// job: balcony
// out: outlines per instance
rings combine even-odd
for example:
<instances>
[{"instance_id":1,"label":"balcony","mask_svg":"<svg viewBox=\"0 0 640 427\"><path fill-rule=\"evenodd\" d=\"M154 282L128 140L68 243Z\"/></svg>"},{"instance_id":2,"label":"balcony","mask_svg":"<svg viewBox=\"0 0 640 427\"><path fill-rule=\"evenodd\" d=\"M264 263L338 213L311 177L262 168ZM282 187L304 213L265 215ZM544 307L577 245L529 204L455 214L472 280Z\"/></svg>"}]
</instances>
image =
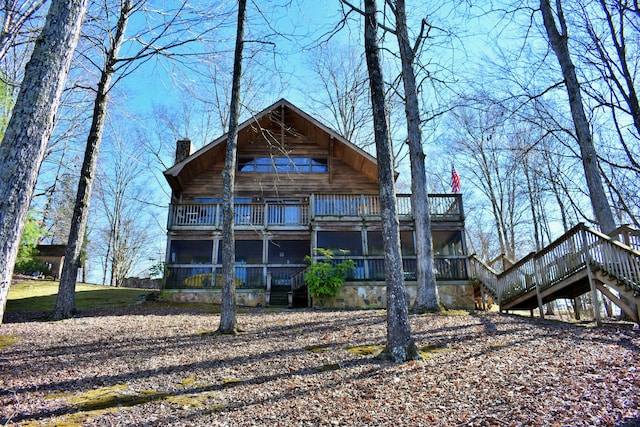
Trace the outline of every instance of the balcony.
<instances>
[{"instance_id":1,"label":"balcony","mask_svg":"<svg viewBox=\"0 0 640 427\"><path fill-rule=\"evenodd\" d=\"M308 203L235 203L234 208L235 225L240 228L244 227L257 228L307 228L312 220L319 221L334 221L363 219L370 220L380 220L380 197L376 195L318 194L311 194ZM169 213L168 228L173 230L210 228L217 229L222 228L222 204L171 204ZM464 218L461 194L431 194L429 198L432 221L447 221L460 222ZM398 195L398 212L401 220L412 220L411 195Z\"/></svg>"}]
</instances>

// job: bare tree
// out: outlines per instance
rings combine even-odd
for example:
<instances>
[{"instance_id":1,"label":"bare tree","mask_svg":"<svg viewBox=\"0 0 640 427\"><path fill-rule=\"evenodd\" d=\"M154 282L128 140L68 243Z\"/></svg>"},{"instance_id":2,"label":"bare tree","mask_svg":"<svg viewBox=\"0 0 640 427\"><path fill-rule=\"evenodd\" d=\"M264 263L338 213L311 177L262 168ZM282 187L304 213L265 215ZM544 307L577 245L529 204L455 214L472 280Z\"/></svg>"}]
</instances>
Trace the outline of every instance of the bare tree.
<instances>
[{"instance_id":1,"label":"bare tree","mask_svg":"<svg viewBox=\"0 0 640 427\"><path fill-rule=\"evenodd\" d=\"M4 88L12 99L14 99L22 79L25 65L29 59L36 39L44 24L44 7L47 0L1 0L0 5L0 80L5 86Z\"/></svg>"},{"instance_id":2,"label":"bare tree","mask_svg":"<svg viewBox=\"0 0 640 427\"><path fill-rule=\"evenodd\" d=\"M80 265L81 252L87 224L95 168L102 136L107 107L108 94L111 88L111 82L114 74L120 48L124 42L126 26L130 16L134 10L132 0L122 0L119 16L112 33L109 44L105 51L105 59L97 89L94 105L92 123L87 142L69 235L65 257L65 263L62 271L54 315L55 319L69 318L75 310L75 288L78 270ZM108 34L112 32L110 28Z\"/></svg>"},{"instance_id":3,"label":"bare tree","mask_svg":"<svg viewBox=\"0 0 640 427\"><path fill-rule=\"evenodd\" d=\"M385 256L385 270L387 289L387 343L381 357L397 363L420 358L414 341L411 336L407 305L404 292L402 261L400 246L398 213L394 182L393 155L387 117L384 82L381 66L377 33L378 27L376 15L378 11L375 0L365 0L364 21L364 31L365 51L369 77L373 115L377 157L380 194L382 228Z\"/></svg>"},{"instance_id":4,"label":"bare tree","mask_svg":"<svg viewBox=\"0 0 640 427\"><path fill-rule=\"evenodd\" d=\"M425 166L425 157L422 144L421 125L418 96L414 68L414 60L416 52L422 39L422 30L417 40L415 46L411 46L408 33L406 11L404 0L387 1L395 16L396 27L395 31L398 42L401 60L402 78L404 86L404 99L411 170L411 198L415 227L417 262L417 296L412 310L417 313L434 312L440 312L434 269L430 211ZM423 31L427 22L423 21Z\"/></svg>"},{"instance_id":5,"label":"bare tree","mask_svg":"<svg viewBox=\"0 0 640 427\"><path fill-rule=\"evenodd\" d=\"M501 253L512 259L517 255L517 229L522 221L523 211L527 206L521 202L519 174L521 164L514 151L509 150L512 138L503 125L504 109L500 106L493 106L487 111L463 106L456 110L452 127L457 147L458 159L462 162L470 176L476 177L470 184L476 187L486 199L497 236Z\"/></svg>"},{"instance_id":6,"label":"bare tree","mask_svg":"<svg viewBox=\"0 0 640 427\"><path fill-rule=\"evenodd\" d=\"M319 92L313 91L308 95L311 101L324 111L328 112L330 118L329 123L333 125L338 133L346 139L363 148L372 143L368 135L371 124L371 117L366 112L366 105L369 95L364 57L353 48L340 45L332 39L313 51L311 68L317 79L312 79L319 87Z\"/></svg>"},{"instance_id":7,"label":"bare tree","mask_svg":"<svg viewBox=\"0 0 640 427\"><path fill-rule=\"evenodd\" d=\"M2 20L2 28L0 32L0 61L4 59L10 49L26 44L33 41L37 35L38 24L42 24L38 13L47 0L3 0L0 5L0 16ZM34 21L37 22L33 25Z\"/></svg>"},{"instance_id":8,"label":"bare tree","mask_svg":"<svg viewBox=\"0 0 640 427\"><path fill-rule=\"evenodd\" d=\"M540 5L545 29L551 46L556 55L561 69L568 95L570 107L582 161L590 198L594 213L603 232L610 233L617 227L612 212L602 181L592 134L589 122L585 113L581 94L582 90L576 74L575 66L571 57L568 44L568 31L561 0L555 0L555 14L549 0L541 0Z\"/></svg>"},{"instance_id":9,"label":"bare tree","mask_svg":"<svg viewBox=\"0 0 640 427\"><path fill-rule=\"evenodd\" d=\"M246 15L246 0L238 0L238 13L231 98L231 103L224 170L223 171L223 203L222 207L223 227L222 252L222 303L219 332L225 334L237 334L237 321L235 301L235 249L234 226L234 201L235 173L237 158L238 123L239 119L243 51L244 41L244 30Z\"/></svg>"},{"instance_id":10,"label":"bare tree","mask_svg":"<svg viewBox=\"0 0 640 427\"><path fill-rule=\"evenodd\" d=\"M97 212L105 219L104 223L99 225L105 248L105 273L109 273L111 286L118 287L122 285L125 278L131 273L134 266L145 254L145 248L150 247L149 234L149 221L146 221L146 206L145 196L148 192L144 183L146 163L142 157L140 147L122 139L122 135L132 135L117 126L111 133L113 141L111 149L108 153L108 159L100 163L97 180L97 194L100 207Z\"/></svg>"},{"instance_id":11,"label":"bare tree","mask_svg":"<svg viewBox=\"0 0 640 427\"><path fill-rule=\"evenodd\" d=\"M574 6L572 15L577 29L583 32L572 39L578 47L577 56L582 62L582 69L589 77L583 84L584 91L595 103L595 109L608 113L601 121L600 137L603 142L599 148L601 171L613 199L615 210L620 222L631 222L640 227L640 189L637 178L640 173L640 101L636 84L636 71L640 63L640 52L637 41L640 34L638 8L627 1L621 0L608 1L599 0L595 2L578 1ZM612 144L615 140L619 144Z\"/></svg>"},{"instance_id":12,"label":"bare tree","mask_svg":"<svg viewBox=\"0 0 640 427\"><path fill-rule=\"evenodd\" d=\"M42 161L46 144L51 134L55 116L71 61L78 39L87 4L87 0L52 0L43 29L34 47L33 53L27 66L12 116L0 147L0 318L3 315L22 230L27 214L39 167Z\"/></svg>"},{"instance_id":13,"label":"bare tree","mask_svg":"<svg viewBox=\"0 0 640 427\"><path fill-rule=\"evenodd\" d=\"M131 48L134 54L121 57L119 51L125 41L125 31L132 15L136 12L146 12L143 8L147 0L120 0L117 22L111 27L107 19L106 26L99 29L97 35L91 35L90 39L96 43L96 47L105 61L100 64L98 60L87 57L88 61L100 69L100 76L95 93L92 121L87 141L67 248L54 315L57 319L69 317L75 309L75 286L82 245L89 213L89 208L96 164L107 112L108 98L114 84L135 70L141 63L162 53L167 54L190 43L198 42L209 30L204 30L199 33L195 31L201 17L197 16L194 21L190 21L182 16L187 14L184 3L178 10L164 16L161 23L157 25L149 25L129 39L138 44L137 49ZM110 17L109 4L105 3L101 12ZM184 27L189 28L189 24L194 24L194 29L184 36ZM108 43L104 45L102 41L106 34ZM96 19L95 23L102 24L104 20ZM116 82L112 83L113 77L117 74Z\"/></svg>"}]
</instances>

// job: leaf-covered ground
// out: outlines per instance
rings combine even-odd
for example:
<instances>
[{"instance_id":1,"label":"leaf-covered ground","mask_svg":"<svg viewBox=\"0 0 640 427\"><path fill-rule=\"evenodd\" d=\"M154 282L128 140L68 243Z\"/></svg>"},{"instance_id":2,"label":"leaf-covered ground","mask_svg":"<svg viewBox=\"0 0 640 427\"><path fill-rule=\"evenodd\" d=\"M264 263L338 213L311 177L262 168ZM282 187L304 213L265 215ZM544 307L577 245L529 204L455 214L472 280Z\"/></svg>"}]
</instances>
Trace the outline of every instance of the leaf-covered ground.
<instances>
[{"instance_id":1,"label":"leaf-covered ground","mask_svg":"<svg viewBox=\"0 0 640 427\"><path fill-rule=\"evenodd\" d=\"M375 360L372 356L384 342L386 331L384 311L280 311L256 310L239 314L240 336L222 336L212 333L218 326L219 317L200 308L138 306L133 308L90 313L62 322L22 322L18 319L0 326L0 424L64 426L194 426L323 426L640 426L640 332L627 327L587 328L563 323L489 313L454 316L411 316L411 329L425 360L396 365Z\"/></svg>"}]
</instances>

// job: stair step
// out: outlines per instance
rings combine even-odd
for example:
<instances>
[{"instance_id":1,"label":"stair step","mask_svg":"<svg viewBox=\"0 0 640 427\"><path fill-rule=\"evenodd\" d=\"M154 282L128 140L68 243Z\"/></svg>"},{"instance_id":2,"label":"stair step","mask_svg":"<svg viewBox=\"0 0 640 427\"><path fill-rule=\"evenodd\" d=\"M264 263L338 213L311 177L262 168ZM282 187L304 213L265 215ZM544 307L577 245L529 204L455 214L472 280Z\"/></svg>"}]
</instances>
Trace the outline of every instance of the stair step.
<instances>
[{"instance_id":1,"label":"stair step","mask_svg":"<svg viewBox=\"0 0 640 427\"><path fill-rule=\"evenodd\" d=\"M288 291L275 291L274 293L273 289L270 296L270 305L273 306L288 306L289 301L288 298Z\"/></svg>"}]
</instances>

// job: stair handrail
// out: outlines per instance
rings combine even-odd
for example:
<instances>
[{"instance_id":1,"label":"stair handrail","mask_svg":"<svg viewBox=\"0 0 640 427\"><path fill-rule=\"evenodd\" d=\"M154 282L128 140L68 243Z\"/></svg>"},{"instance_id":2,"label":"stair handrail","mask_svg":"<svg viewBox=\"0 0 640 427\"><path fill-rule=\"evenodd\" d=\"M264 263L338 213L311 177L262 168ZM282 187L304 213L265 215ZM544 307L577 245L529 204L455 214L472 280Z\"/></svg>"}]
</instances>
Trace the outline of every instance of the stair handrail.
<instances>
[{"instance_id":1,"label":"stair handrail","mask_svg":"<svg viewBox=\"0 0 640 427\"><path fill-rule=\"evenodd\" d=\"M510 267L499 273L483 262L474 254L469 257L473 276L485 286L490 292L494 292L499 304L513 299L538 287L544 289L586 267L598 268L614 277L637 295L640 295L640 251L629 246L612 237L579 223L540 251L531 253L519 260Z\"/></svg>"},{"instance_id":2,"label":"stair handrail","mask_svg":"<svg viewBox=\"0 0 640 427\"><path fill-rule=\"evenodd\" d=\"M291 291L295 291L301 288L305 285L304 277L310 266L305 266L293 275L291 279Z\"/></svg>"},{"instance_id":3,"label":"stair handrail","mask_svg":"<svg viewBox=\"0 0 640 427\"><path fill-rule=\"evenodd\" d=\"M612 238L616 238L626 245L637 251L640 251L640 229L634 227L628 224L623 224L610 233L609 234Z\"/></svg>"},{"instance_id":4,"label":"stair handrail","mask_svg":"<svg viewBox=\"0 0 640 427\"><path fill-rule=\"evenodd\" d=\"M594 268L599 270L616 279L618 283L633 291L636 296L640 295L640 251L636 250L612 237L593 229L587 228L585 230L588 259L589 264Z\"/></svg>"},{"instance_id":5,"label":"stair handrail","mask_svg":"<svg viewBox=\"0 0 640 427\"><path fill-rule=\"evenodd\" d=\"M470 274L476 280L489 291L498 303L500 300L500 291L497 278L498 274L494 269L482 261L476 254L469 255Z\"/></svg>"}]
</instances>

